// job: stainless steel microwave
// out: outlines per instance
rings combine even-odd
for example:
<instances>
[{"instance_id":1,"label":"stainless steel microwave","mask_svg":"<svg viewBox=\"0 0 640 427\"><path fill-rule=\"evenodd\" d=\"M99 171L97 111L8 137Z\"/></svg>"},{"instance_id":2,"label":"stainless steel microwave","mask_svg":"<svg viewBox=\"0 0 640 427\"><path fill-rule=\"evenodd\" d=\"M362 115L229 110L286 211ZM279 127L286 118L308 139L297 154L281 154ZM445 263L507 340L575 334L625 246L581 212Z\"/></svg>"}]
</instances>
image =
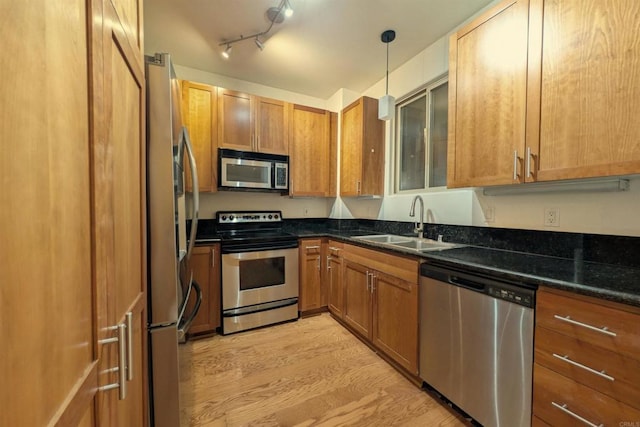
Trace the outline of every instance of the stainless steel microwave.
<instances>
[{"instance_id":1,"label":"stainless steel microwave","mask_svg":"<svg viewBox=\"0 0 640 427\"><path fill-rule=\"evenodd\" d=\"M227 149L219 149L218 166L218 188L225 190L242 190L288 192L288 176L289 156L240 151Z\"/></svg>"}]
</instances>

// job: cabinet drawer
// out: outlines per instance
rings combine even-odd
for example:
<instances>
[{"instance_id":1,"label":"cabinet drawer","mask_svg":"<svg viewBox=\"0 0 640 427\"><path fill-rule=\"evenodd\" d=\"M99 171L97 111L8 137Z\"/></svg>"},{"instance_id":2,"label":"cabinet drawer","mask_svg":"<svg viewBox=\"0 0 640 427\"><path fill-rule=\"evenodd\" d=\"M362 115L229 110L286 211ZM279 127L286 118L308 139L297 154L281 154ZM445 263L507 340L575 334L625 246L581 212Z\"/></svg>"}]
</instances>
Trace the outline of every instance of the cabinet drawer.
<instances>
[{"instance_id":1,"label":"cabinet drawer","mask_svg":"<svg viewBox=\"0 0 640 427\"><path fill-rule=\"evenodd\" d=\"M343 258L365 265L371 269L379 271L412 283L418 283L418 271L419 263L417 259L413 258L407 258L400 256L392 255L384 251L372 250L358 246L345 244Z\"/></svg>"},{"instance_id":2,"label":"cabinet drawer","mask_svg":"<svg viewBox=\"0 0 640 427\"><path fill-rule=\"evenodd\" d=\"M602 305L584 300L584 297L577 299L540 290L537 295L536 318L536 325L560 332L564 334L634 358L640 359L640 315Z\"/></svg>"},{"instance_id":3,"label":"cabinet drawer","mask_svg":"<svg viewBox=\"0 0 640 427\"><path fill-rule=\"evenodd\" d=\"M582 383L618 400L640 409L640 361L622 355L612 351L542 327L537 326L535 334L535 362L576 381Z\"/></svg>"},{"instance_id":4,"label":"cabinet drawer","mask_svg":"<svg viewBox=\"0 0 640 427\"><path fill-rule=\"evenodd\" d=\"M640 411L612 398L535 363L534 367L533 408L534 415L549 424L559 426L583 426L588 425L584 420L596 426L602 425L613 426L623 425L623 422L633 422L640 421Z\"/></svg>"}]
</instances>

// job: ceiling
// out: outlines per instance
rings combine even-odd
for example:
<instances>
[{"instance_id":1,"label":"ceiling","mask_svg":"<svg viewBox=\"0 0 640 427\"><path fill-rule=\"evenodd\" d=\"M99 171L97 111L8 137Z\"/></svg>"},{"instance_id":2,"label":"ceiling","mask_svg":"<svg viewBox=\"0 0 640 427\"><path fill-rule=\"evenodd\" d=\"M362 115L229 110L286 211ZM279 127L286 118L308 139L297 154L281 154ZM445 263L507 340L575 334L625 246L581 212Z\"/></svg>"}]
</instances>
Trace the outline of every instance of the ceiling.
<instances>
[{"instance_id":1,"label":"ceiling","mask_svg":"<svg viewBox=\"0 0 640 427\"><path fill-rule=\"evenodd\" d=\"M493 0L289 0L294 12L293 16L274 26L263 40L265 47L261 52L251 39L234 44L230 59L222 59L222 42L265 31L270 23L266 15L267 8L280 6L280 0L144 0L145 53L170 52L176 64L221 75L325 99L342 87L361 93L386 75L386 45L380 41L381 32L388 29L396 30L396 39L389 44L389 68L391 72L448 32Z\"/></svg>"}]
</instances>

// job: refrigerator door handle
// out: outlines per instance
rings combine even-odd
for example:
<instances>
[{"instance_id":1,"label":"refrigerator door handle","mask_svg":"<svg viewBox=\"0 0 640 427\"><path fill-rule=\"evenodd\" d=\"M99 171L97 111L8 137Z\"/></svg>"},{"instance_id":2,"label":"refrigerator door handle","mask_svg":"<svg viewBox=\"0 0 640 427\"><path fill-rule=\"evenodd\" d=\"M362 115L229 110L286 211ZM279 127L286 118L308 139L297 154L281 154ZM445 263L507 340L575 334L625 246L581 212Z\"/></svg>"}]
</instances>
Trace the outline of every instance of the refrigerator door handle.
<instances>
[{"instance_id":1,"label":"refrigerator door handle","mask_svg":"<svg viewBox=\"0 0 640 427\"><path fill-rule=\"evenodd\" d=\"M178 324L178 332L179 342L185 342L185 335L196 316L199 310L200 306L202 302L202 291L198 283L192 280L190 285L190 289L193 288L196 293L196 299L194 307L190 314L185 318L180 317Z\"/></svg>"},{"instance_id":2,"label":"refrigerator door handle","mask_svg":"<svg viewBox=\"0 0 640 427\"><path fill-rule=\"evenodd\" d=\"M190 231L190 236L187 249L186 260L188 264L195 242L198 224L199 210L199 187L196 162L187 129L183 125L182 131L190 166L192 181L192 219Z\"/></svg>"},{"instance_id":3,"label":"refrigerator door handle","mask_svg":"<svg viewBox=\"0 0 640 427\"><path fill-rule=\"evenodd\" d=\"M189 280L189 285L187 289L187 291L181 303L178 313L177 324L179 325L183 319L187 304L188 303L193 286L192 287L193 279L193 274L191 271L191 276ZM181 288L181 286L179 283L179 287ZM181 289L179 289L179 292L181 292Z\"/></svg>"}]
</instances>

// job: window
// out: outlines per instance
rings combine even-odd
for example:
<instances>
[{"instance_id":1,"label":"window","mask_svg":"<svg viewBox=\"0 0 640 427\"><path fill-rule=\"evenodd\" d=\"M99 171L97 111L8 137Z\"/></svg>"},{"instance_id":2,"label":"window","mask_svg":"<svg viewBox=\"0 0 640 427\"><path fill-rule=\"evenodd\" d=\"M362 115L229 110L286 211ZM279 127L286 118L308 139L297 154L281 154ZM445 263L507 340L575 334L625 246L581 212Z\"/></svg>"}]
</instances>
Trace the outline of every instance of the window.
<instances>
[{"instance_id":1,"label":"window","mask_svg":"<svg viewBox=\"0 0 640 427\"><path fill-rule=\"evenodd\" d=\"M401 102L396 106L397 130L396 138L395 185L395 193L413 190L420 190L446 186L447 138L448 86L446 79L440 79Z\"/></svg>"}]
</instances>

